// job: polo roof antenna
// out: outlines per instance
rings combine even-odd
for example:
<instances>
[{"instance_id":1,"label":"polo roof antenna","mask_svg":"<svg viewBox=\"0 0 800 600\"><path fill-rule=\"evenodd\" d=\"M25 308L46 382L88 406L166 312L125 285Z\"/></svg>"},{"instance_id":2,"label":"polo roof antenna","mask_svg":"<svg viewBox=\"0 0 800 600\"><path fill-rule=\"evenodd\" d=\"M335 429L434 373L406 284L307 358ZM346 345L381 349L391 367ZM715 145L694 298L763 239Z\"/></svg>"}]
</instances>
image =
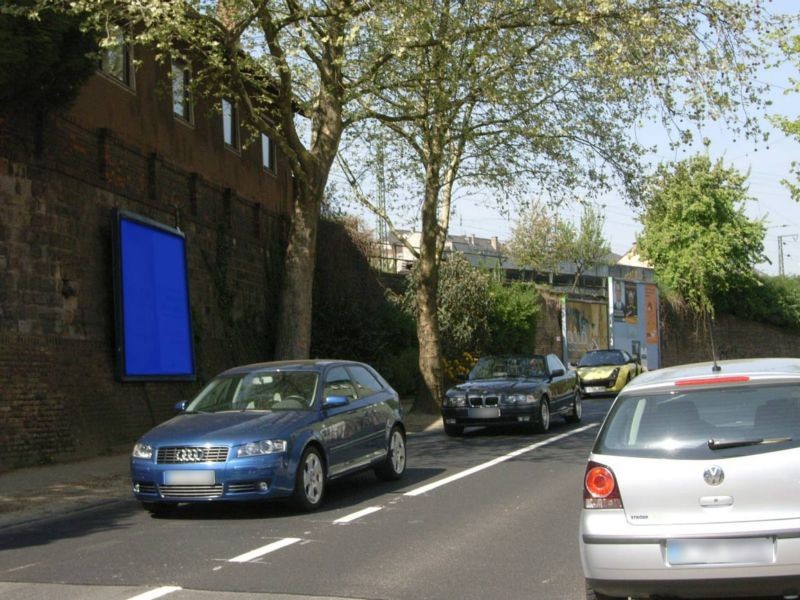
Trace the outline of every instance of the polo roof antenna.
<instances>
[{"instance_id":1,"label":"polo roof antenna","mask_svg":"<svg viewBox=\"0 0 800 600\"><path fill-rule=\"evenodd\" d=\"M712 372L716 373L722 370L717 361L717 357L714 339L713 330L713 320L707 308L704 311L705 313L711 346L712 360L713 361Z\"/></svg>"}]
</instances>

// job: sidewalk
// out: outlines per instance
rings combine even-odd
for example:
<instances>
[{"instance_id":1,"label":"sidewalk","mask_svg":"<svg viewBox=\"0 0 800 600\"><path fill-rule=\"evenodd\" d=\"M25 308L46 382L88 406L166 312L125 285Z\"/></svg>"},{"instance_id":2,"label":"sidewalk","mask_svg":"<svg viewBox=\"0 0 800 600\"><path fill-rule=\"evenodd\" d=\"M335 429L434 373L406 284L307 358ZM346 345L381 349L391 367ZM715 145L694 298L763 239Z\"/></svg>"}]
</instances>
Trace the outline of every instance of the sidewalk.
<instances>
[{"instance_id":1,"label":"sidewalk","mask_svg":"<svg viewBox=\"0 0 800 600\"><path fill-rule=\"evenodd\" d=\"M91 506L131 498L128 464L130 454L127 450L121 453L74 462L24 468L0 474L0 529L53 515L79 511ZM421 414L410 411L412 402L402 401L406 412L404 420L409 433L441 429L441 420L438 415Z\"/></svg>"}]
</instances>

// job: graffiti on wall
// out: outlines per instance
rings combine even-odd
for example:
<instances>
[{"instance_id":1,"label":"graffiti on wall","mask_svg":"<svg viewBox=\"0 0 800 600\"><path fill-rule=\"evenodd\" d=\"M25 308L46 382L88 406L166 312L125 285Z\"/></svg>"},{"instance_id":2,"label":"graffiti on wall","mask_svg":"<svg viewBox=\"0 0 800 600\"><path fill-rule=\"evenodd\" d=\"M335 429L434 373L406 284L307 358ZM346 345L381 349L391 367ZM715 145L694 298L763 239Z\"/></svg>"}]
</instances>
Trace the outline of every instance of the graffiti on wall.
<instances>
[{"instance_id":1,"label":"graffiti on wall","mask_svg":"<svg viewBox=\"0 0 800 600\"><path fill-rule=\"evenodd\" d=\"M608 348L608 322L607 307L605 303L594 303L568 300L566 304L566 357L569 362L574 362L588 350Z\"/></svg>"}]
</instances>

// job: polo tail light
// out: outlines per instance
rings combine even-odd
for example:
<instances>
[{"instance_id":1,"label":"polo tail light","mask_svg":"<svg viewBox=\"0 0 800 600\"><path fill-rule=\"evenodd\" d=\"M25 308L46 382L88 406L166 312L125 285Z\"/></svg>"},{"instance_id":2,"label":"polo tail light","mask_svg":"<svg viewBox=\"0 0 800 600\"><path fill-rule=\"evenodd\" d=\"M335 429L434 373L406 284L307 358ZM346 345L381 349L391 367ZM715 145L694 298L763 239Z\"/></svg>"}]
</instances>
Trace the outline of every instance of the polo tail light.
<instances>
[{"instance_id":1,"label":"polo tail light","mask_svg":"<svg viewBox=\"0 0 800 600\"><path fill-rule=\"evenodd\" d=\"M617 481L611 469L604 465L591 461L587 465L584 481L583 494L585 509L622 509L623 505Z\"/></svg>"}]
</instances>

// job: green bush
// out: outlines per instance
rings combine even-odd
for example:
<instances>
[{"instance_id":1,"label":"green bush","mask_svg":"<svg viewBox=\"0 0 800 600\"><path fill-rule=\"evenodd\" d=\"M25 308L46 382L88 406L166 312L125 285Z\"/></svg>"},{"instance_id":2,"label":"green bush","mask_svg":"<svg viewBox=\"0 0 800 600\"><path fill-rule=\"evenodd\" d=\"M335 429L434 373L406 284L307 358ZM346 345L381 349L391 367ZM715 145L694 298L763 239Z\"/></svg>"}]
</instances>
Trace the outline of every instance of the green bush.
<instances>
[{"instance_id":1,"label":"green bush","mask_svg":"<svg viewBox=\"0 0 800 600\"><path fill-rule=\"evenodd\" d=\"M533 353L535 349L535 337L537 317L539 312L539 304L538 293L533 285L520 282L514 282L508 285L494 278L490 287L490 308L488 318L490 337L485 349L489 354L510 353Z\"/></svg>"},{"instance_id":2,"label":"green bush","mask_svg":"<svg viewBox=\"0 0 800 600\"><path fill-rule=\"evenodd\" d=\"M714 299L717 310L740 318L797 330L800 329L800 278L780 276L776 277L760 276L757 280L749 285L741 286L724 295L719 296Z\"/></svg>"},{"instance_id":3,"label":"green bush","mask_svg":"<svg viewBox=\"0 0 800 600\"><path fill-rule=\"evenodd\" d=\"M380 358L375 365L378 370L383 376L402 397L413 396L416 392L419 381L418 351L417 347L407 347L395 352L389 351Z\"/></svg>"}]
</instances>

